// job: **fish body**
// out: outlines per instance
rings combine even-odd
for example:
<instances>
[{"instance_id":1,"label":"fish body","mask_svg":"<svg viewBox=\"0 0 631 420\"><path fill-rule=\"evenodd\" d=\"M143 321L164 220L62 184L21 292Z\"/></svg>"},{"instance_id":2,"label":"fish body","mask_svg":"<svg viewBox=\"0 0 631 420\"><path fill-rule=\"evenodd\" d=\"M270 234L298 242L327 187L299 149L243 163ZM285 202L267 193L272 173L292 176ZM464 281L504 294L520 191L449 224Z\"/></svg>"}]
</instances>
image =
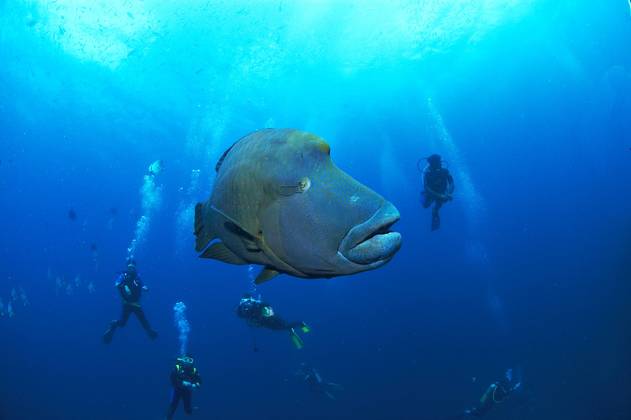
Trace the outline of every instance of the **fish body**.
<instances>
[{"instance_id":1,"label":"fish body","mask_svg":"<svg viewBox=\"0 0 631 420\"><path fill-rule=\"evenodd\" d=\"M216 178L210 198L204 203L198 203L195 210L196 249L203 258L212 258L235 264L257 264L266 267L255 281L260 284L281 272L303 278L326 278L357 273L381 267L392 259L401 246L401 234L388 230L400 217L394 205L338 168L331 159L329 145L321 138L311 133L290 129L266 129L254 132L237 141L223 154L216 166Z\"/></svg>"}]
</instances>

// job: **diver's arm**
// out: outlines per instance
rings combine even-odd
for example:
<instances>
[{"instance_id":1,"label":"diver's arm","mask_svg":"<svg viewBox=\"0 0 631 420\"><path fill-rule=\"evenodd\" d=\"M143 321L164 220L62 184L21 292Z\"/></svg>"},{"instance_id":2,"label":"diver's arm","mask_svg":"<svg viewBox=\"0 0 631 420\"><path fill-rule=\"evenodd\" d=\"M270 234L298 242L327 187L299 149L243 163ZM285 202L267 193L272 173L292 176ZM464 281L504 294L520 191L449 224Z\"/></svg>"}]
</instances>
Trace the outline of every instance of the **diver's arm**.
<instances>
[{"instance_id":1,"label":"diver's arm","mask_svg":"<svg viewBox=\"0 0 631 420\"><path fill-rule=\"evenodd\" d=\"M423 178L423 185L425 193L429 194L437 198L443 198L443 194L441 194L437 192L430 188L427 179L428 174L427 169L424 171Z\"/></svg>"},{"instance_id":2,"label":"diver's arm","mask_svg":"<svg viewBox=\"0 0 631 420\"><path fill-rule=\"evenodd\" d=\"M335 396L331 393L327 391L324 391L324 393L329 399L334 401L335 400L336 400Z\"/></svg>"},{"instance_id":3,"label":"diver's arm","mask_svg":"<svg viewBox=\"0 0 631 420\"><path fill-rule=\"evenodd\" d=\"M451 174L448 171L448 179L447 194L451 196L453 193L455 189L455 185L454 180Z\"/></svg>"},{"instance_id":4,"label":"diver's arm","mask_svg":"<svg viewBox=\"0 0 631 420\"><path fill-rule=\"evenodd\" d=\"M443 195L435 191L429 187L427 182L425 180L424 182L424 189L425 193L427 193L433 196L438 198L442 198Z\"/></svg>"},{"instance_id":5,"label":"diver's arm","mask_svg":"<svg viewBox=\"0 0 631 420\"><path fill-rule=\"evenodd\" d=\"M201 376L199 374L195 374L193 385L196 388L200 387L202 382Z\"/></svg>"},{"instance_id":6,"label":"diver's arm","mask_svg":"<svg viewBox=\"0 0 631 420\"><path fill-rule=\"evenodd\" d=\"M129 286L125 283L125 279L121 275L117 280L115 286L117 288L122 299L126 302L131 293Z\"/></svg>"},{"instance_id":7,"label":"diver's arm","mask_svg":"<svg viewBox=\"0 0 631 420\"><path fill-rule=\"evenodd\" d=\"M187 388L194 389L199 387L200 385L199 383L195 383L188 381L182 381L183 386Z\"/></svg>"},{"instance_id":8,"label":"diver's arm","mask_svg":"<svg viewBox=\"0 0 631 420\"><path fill-rule=\"evenodd\" d=\"M312 372L318 384L323 382L321 377L318 372L314 369L313 368Z\"/></svg>"},{"instance_id":9,"label":"diver's arm","mask_svg":"<svg viewBox=\"0 0 631 420\"><path fill-rule=\"evenodd\" d=\"M508 393L509 394L517 390L521 387L521 382L517 382L516 384L511 387Z\"/></svg>"},{"instance_id":10,"label":"diver's arm","mask_svg":"<svg viewBox=\"0 0 631 420\"><path fill-rule=\"evenodd\" d=\"M425 186L425 192L436 197L441 198L443 197L443 195L433 190L427 186Z\"/></svg>"}]
</instances>

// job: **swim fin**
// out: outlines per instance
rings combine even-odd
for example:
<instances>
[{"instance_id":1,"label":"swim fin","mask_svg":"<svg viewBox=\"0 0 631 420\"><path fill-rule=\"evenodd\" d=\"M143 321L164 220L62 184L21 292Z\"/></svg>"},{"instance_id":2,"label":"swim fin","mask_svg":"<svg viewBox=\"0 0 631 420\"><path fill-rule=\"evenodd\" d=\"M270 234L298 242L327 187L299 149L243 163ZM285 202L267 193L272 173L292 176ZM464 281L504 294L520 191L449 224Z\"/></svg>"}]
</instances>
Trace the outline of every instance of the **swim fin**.
<instances>
[{"instance_id":1,"label":"swim fin","mask_svg":"<svg viewBox=\"0 0 631 420\"><path fill-rule=\"evenodd\" d=\"M305 323L303 321L301 328L302 332L305 333L309 333L311 331L309 326Z\"/></svg>"},{"instance_id":2,"label":"swim fin","mask_svg":"<svg viewBox=\"0 0 631 420\"><path fill-rule=\"evenodd\" d=\"M302 339L297 335L293 328L291 329L290 330L290 337L292 341L292 342L298 350L302 349L304 347L304 343Z\"/></svg>"},{"instance_id":3,"label":"swim fin","mask_svg":"<svg viewBox=\"0 0 631 420\"><path fill-rule=\"evenodd\" d=\"M438 212L433 212L432 215L432 219L431 230L434 231L439 229L440 227L440 216Z\"/></svg>"},{"instance_id":4,"label":"swim fin","mask_svg":"<svg viewBox=\"0 0 631 420\"><path fill-rule=\"evenodd\" d=\"M148 330L147 333L150 339L153 340L157 339L158 335L158 333L154 330Z\"/></svg>"},{"instance_id":5,"label":"swim fin","mask_svg":"<svg viewBox=\"0 0 631 420\"><path fill-rule=\"evenodd\" d=\"M117 326L117 321L112 321L108 329L103 335L103 340L104 344L110 344L113 338L113 336Z\"/></svg>"}]
</instances>

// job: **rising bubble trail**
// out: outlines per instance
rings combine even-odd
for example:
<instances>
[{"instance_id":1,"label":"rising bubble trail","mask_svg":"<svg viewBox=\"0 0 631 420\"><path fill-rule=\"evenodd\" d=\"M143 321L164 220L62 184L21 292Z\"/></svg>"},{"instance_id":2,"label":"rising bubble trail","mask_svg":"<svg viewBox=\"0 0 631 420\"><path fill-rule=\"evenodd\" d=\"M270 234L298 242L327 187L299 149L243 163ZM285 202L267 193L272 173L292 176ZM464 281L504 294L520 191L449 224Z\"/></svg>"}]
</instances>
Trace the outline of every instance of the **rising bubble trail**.
<instances>
[{"instance_id":1,"label":"rising bubble trail","mask_svg":"<svg viewBox=\"0 0 631 420\"><path fill-rule=\"evenodd\" d=\"M179 339L180 345L179 352L181 356L186 355L187 348L188 344L188 338L190 331L190 325L186 317L186 305L182 302L178 302L173 306L175 322L177 328L179 332Z\"/></svg>"}]
</instances>

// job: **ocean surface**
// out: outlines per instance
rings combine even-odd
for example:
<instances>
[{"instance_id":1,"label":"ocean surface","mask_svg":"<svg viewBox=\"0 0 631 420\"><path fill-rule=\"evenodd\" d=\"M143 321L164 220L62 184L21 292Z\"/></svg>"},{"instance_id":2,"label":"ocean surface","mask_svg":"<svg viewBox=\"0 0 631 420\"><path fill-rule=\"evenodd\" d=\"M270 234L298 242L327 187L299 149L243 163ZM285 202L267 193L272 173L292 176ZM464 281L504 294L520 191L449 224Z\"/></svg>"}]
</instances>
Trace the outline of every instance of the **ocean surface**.
<instances>
[{"instance_id":1,"label":"ocean surface","mask_svg":"<svg viewBox=\"0 0 631 420\"><path fill-rule=\"evenodd\" d=\"M631 418L631 12L627 0L357 0L178 0L0 0L0 397L0 419L164 419L170 392L169 375L181 345L173 305L184 301L190 329L187 342L204 382L193 394L194 419L456 419L511 367L523 385L485 417L491 420L627 420ZM402 248L384 268L329 280L306 280L283 275L255 288L251 281L260 268L199 258L194 250L193 207L211 194L218 157L236 140L253 131L269 127L302 129L327 139L336 165L392 202L401 212ZM143 295L143 310L160 337L151 342L133 316L107 346L101 341L104 330L120 314L120 300L114 282L131 251L149 291ZM294 348L286 333L251 329L234 312L243 292L259 294L288 320L304 320L311 327L302 350ZM441 230L430 231L431 211L420 206L422 158L434 153L442 155L456 181L454 200L443 207ZM315 367L324 379L343 385L335 400L312 393L296 372L303 362ZM161 159L163 171L148 179L148 166Z\"/></svg>"}]
</instances>

